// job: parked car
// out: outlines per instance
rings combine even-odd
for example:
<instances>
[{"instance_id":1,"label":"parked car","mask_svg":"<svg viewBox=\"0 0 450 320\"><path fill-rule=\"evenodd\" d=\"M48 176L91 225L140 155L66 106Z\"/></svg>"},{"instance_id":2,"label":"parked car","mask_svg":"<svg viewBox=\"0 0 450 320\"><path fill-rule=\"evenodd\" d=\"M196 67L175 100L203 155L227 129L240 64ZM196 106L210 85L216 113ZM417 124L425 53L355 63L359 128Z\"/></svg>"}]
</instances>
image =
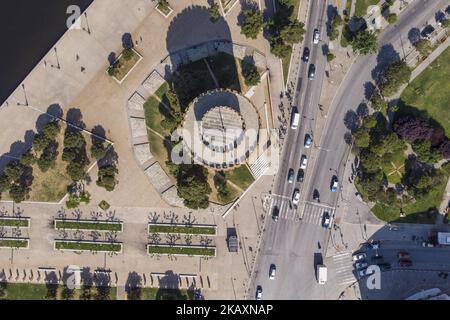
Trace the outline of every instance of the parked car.
<instances>
[{"instance_id":1,"label":"parked car","mask_svg":"<svg viewBox=\"0 0 450 320\"><path fill-rule=\"evenodd\" d=\"M288 182L289 183L293 183L294 179L294 175L295 175L294 169L290 168L288 172L288 178L287 176Z\"/></svg>"},{"instance_id":2,"label":"parked car","mask_svg":"<svg viewBox=\"0 0 450 320\"><path fill-rule=\"evenodd\" d=\"M302 169L306 169L307 163L307 159L306 155L302 155L300 163L300 168Z\"/></svg>"},{"instance_id":3,"label":"parked car","mask_svg":"<svg viewBox=\"0 0 450 320\"><path fill-rule=\"evenodd\" d=\"M292 197L292 201L293 205L297 206L299 202L300 198L300 194L299 189L295 189Z\"/></svg>"},{"instance_id":4,"label":"parked car","mask_svg":"<svg viewBox=\"0 0 450 320\"><path fill-rule=\"evenodd\" d=\"M318 200L319 202L320 195L318 190L316 189L314 189L313 194L313 200Z\"/></svg>"},{"instance_id":5,"label":"parked car","mask_svg":"<svg viewBox=\"0 0 450 320\"><path fill-rule=\"evenodd\" d=\"M404 267L408 267L412 266L412 261L407 259L402 259L398 261L399 266Z\"/></svg>"},{"instance_id":6,"label":"parked car","mask_svg":"<svg viewBox=\"0 0 450 320\"><path fill-rule=\"evenodd\" d=\"M366 254L364 253L356 253L354 254L353 254L352 258L354 262L358 262L364 260L366 258Z\"/></svg>"},{"instance_id":7,"label":"parked car","mask_svg":"<svg viewBox=\"0 0 450 320\"><path fill-rule=\"evenodd\" d=\"M331 219L331 217L328 211L325 211L323 215L322 222L322 227L326 228L330 227Z\"/></svg>"},{"instance_id":8,"label":"parked car","mask_svg":"<svg viewBox=\"0 0 450 320\"><path fill-rule=\"evenodd\" d=\"M275 222L278 221L279 215L279 210L278 206L274 206L272 212L272 218Z\"/></svg>"},{"instance_id":9,"label":"parked car","mask_svg":"<svg viewBox=\"0 0 450 320\"><path fill-rule=\"evenodd\" d=\"M256 291L256 300L262 300L262 288L261 286L257 286Z\"/></svg>"},{"instance_id":10,"label":"parked car","mask_svg":"<svg viewBox=\"0 0 450 320\"><path fill-rule=\"evenodd\" d=\"M302 59L304 62L308 62L309 61L310 51L308 47L305 47L303 51Z\"/></svg>"},{"instance_id":11,"label":"parked car","mask_svg":"<svg viewBox=\"0 0 450 320\"><path fill-rule=\"evenodd\" d=\"M304 171L303 169L299 169L298 171L297 178L297 182L303 182L304 180Z\"/></svg>"},{"instance_id":12,"label":"parked car","mask_svg":"<svg viewBox=\"0 0 450 320\"><path fill-rule=\"evenodd\" d=\"M269 278L270 280L274 280L275 278L276 272L276 268L275 264L271 264L269 270Z\"/></svg>"},{"instance_id":13,"label":"parked car","mask_svg":"<svg viewBox=\"0 0 450 320\"><path fill-rule=\"evenodd\" d=\"M305 136L304 143L304 147L306 148L310 148L312 144L312 139L311 135L307 134Z\"/></svg>"},{"instance_id":14,"label":"parked car","mask_svg":"<svg viewBox=\"0 0 450 320\"><path fill-rule=\"evenodd\" d=\"M398 259L401 259L410 260L410 256L408 252L398 252Z\"/></svg>"},{"instance_id":15,"label":"parked car","mask_svg":"<svg viewBox=\"0 0 450 320\"><path fill-rule=\"evenodd\" d=\"M313 80L315 77L315 73L316 69L314 64L310 64L308 72L308 76L309 80Z\"/></svg>"},{"instance_id":16,"label":"parked car","mask_svg":"<svg viewBox=\"0 0 450 320\"><path fill-rule=\"evenodd\" d=\"M421 35L422 37L430 39L432 34L435 30L434 26L428 25L422 30Z\"/></svg>"},{"instance_id":17,"label":"parked car","mask_svg":"<svg viewBox=\"0 0 450 320\"><path fill-rule=\"evenodd\" d=\"M320 39L320 31L318 29L314 29L313 36L313 42L314 44L318 44Z\"/></svg>"},{"instance_id":18,"label":"parked car","mask_svg":"<svg viewBox=\"0 0 450 320\"><path fill-rule=\"evenodd\" d=\"M359 262L355 264L355 268L358 270L366 269L368 267L368 263L364 262Z\"/></svg>"},{"instance_id":19,"label":"parked car","mask_svg":"<svg viewBox=\"0 0 450 320\"><path fill-rule=\"evenodd\" d=\"M332 192L336 192L338 187L338 180L337 176L333 176L331 180L331 183L330 188Z\"/></svg>"}]
</instances>

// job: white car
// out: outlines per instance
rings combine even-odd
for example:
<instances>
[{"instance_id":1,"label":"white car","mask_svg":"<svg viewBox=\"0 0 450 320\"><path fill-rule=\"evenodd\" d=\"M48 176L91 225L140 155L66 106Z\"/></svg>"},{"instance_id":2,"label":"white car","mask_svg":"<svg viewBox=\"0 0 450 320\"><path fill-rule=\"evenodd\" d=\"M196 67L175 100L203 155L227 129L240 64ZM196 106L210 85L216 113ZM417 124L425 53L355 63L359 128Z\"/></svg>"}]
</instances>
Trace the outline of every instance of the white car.
<instances>
[{"instance_id":1,"label":"white car","mask_svg":"<svg viewBox=\"0 0 450 320\"><path fill-rule=\"evenodd\" d=\"M300 193L298 189L295 189L294 193L293 194L292 201L293 205L297 206L299 202L300 197Z\"/></svg>"},{"instance_id":2,"label":"white car","mask_svg":"<svg viewBox=\"0 0 450 320\"><path fill-rule=\"evenodd\" d=\"M312 144L312 137L308 134L305 135L304 146L306 148L310 148Z\"/></svg>"},{"instance_id":3,"label":"white car","mask_svg":"<svg viewBox=\"0 0 450 320\"><path fill-rule=\"evenodd\" d=\"M356 269L360 270L362 269L366 269L368 266L369 265L365 262L359 262L355 264Z\"/></svg>"},{"instance_id":4,"label":"white car","mask_svg":"<svg viewBox=\"0 0 450 320\"><path fill-rule=\"evenodd\" d=\"M306 169L307 163L307 159L306 155L302 155L300 163L300 168L302 169Z\"/></svg>"},{"instance_id":5,"label":"white car","mask_svg":"<svg viewBox=\"0 0 450 320\"><path fill-rule=\"evenodd\" d=\"M276 271L276 266L273 264L271 264L269 271L269 278L270 280L274 280L275 279Z\"/></svg>"},{"instance_id":6,"label":"white car","mask_svg":"<svg viewBox=\"0 0 450 320\"><path fill-rule=\"evenodd\" d=\"M320 39L320 33L318 29L314 29L313 38L313 42L314 44L318 44Z\"/></svg>"},{"instance_id":7,"label":"white car","mask_svg":"<svg viewBox=\"0 0 450 320\"><path fill-rule=\"evenodd\" d=\"M257 286L256 293L256 300L262 300L262 288L261 286Z\"/></svg>"},{"instance_id":8,"label":"white car","mask_svg":"<svg viewBox=\"0 0 450 320\"><path fill-rule=\"evenodd\" d=\"M364 253L356 253L358 254L354 254L352 258L354 262L357 262L365 259L366 258L366 254Z\"/></svg>"}]
</instances>

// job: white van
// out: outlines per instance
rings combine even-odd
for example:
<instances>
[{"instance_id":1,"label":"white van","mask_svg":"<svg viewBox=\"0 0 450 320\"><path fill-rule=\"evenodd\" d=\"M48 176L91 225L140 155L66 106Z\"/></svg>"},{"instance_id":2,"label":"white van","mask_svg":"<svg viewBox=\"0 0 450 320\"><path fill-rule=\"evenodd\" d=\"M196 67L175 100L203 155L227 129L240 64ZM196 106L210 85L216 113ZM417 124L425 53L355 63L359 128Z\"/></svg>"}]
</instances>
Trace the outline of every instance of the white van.
<instances>
[{"instance_id":1,"label":"white van","mask_svg":"<svg viewBox=\"0 0 450 320\"><path fill-rule=\"evenodd\" d=\"M327 280L327 267L324 265L317 265L317 280L319 284L325 284Z\"/></svg>"},{"instance_id":2,"label":"white van","mask_svg":"<svg viewBox=\"0 0 450 320\"><path fill-rule=\"evenodd\" d=\"M300 117L298 112L294 112L292 116L291 127L291 128L295 130L295 128L296 130L299 124Z\"/></svg>"}]
</instances>

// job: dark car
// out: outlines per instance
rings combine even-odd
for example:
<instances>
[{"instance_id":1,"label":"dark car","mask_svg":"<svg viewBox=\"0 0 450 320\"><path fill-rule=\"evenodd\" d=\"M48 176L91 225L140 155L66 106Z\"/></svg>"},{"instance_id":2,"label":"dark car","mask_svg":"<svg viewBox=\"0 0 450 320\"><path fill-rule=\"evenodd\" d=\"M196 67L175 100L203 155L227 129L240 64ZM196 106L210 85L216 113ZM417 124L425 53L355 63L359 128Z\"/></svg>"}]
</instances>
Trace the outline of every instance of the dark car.
<instances>
[{"instance_id":1,"label":"dark car","mask_svg":"<svg viewBox=\"0 0 450 320\"><path fill-rule=\"evenodd\" d=\"M308 47L305 47L303 51L302 59L304 62L308 62L309 61L310 51Z\"/></svg>"},{"instance_id":2,"label":"dark car","mask_svg":"<svg viewBox=\"0 0 450 320\"><path fill-rule=\"evenodd\" d=\"M304 171L303 169L299 169L298 171L297 178L297 182L303 182L304 180Z\"/></svg>"},{"instance_id":3,"label":"dark car","mask_svg":"<svg viewBox=\"0 0 450 320\"><path fill-rule=\"evenodd\" d=\"M318 190L316 189L314 189L313 194L313 200L319 200L320 195Z\"/></svg>"},{"instance_id":4,"label":"dark car","mask_svg":"<svg viewBox=\"0 0 450 320\"><path fill-rule=\"evenodd\" d=\"M288 178L287 176L288 183L293 183L294 179L294 169L290 168L288 172Z\"/></svg>"},{"instance_id":5,"label":"dark car","mask_svg":"<svg viewBox=\"0 0 450 320\"><path fill-rule=\"evenodd\" d=\"M272 212L272 218L274 221L278 221L279 215L279 210L278 206L274 206Z\"/></svg>"},{"instance_id":6,"label":"dark car","mask_svg":"<svg viewBox=\"0 0 450 320\"><path fill-rule=\"evenodd\" d=\"M314 64L310 64L308 72L308 76L309 80L313 80L315 77L315 73L316 69Z\"/></svg>"},{"instance_id":7,"label":"dark car","mask_svg":"<svg viewBox=\"0 0 450 320\"><path fill-rule=\"evenodd\" d=\"M422 37L426 38L430 38L432 34L435 30L434 26L428 25L422 30L421 35Z\"/></svg>"}]
</instances>

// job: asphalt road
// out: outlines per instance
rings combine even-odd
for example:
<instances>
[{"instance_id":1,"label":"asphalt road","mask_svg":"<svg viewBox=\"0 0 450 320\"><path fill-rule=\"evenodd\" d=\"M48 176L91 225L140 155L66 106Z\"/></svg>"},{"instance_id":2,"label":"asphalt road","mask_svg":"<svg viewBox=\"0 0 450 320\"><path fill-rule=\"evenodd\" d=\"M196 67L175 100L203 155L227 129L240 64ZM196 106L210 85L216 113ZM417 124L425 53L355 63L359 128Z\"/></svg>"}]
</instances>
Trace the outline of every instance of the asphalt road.
<instances>
[{"instance_id":1,"label":"asphalt road","mask_svg":"<svg viewBox=\"0 0 450 320\"><path fill-rule=\"evenodd\" d=\"M343 81L330 107L326 123L320 141L313 141L317 152L315 159L309 157L312 148L306 150L303 146L305 132L313 135L314 120L318 112L318 107L326 61L321 47L327 44L325 33L326 10L326 0L316 1L310 8L305 45L311 49L310 63L316 64L316 80L307 80L308 65L303 62L299 72L299 83L297 95L297 106L301 115L300 127L296 130L289 129L285 141L279 170L272 197L272 208L277 206L280 212L280 217L277 223L268 218L250 287L250 298L254 298L254 294L257 284L262 286L264 299L337 299L339 292L330 288L328 284L320 286L316 282L314 266L319 262L327 241L328 231L321 227L321 216L325 210L332 213L341 192L332 193L329 188L332 175L342 176L349 148L343 137L349 130L344 121L346 115L349 110L355 110L364 100L364 83L373 81L373 69L391 60L394 52L398 52L398 56L402 57L402 44L408 40L408 32L415 27L421 28L428 20L434 19L434 13L448 4L448 0L416 0L402 14L396 24L385 29L379 39L380 54L358 57ZM304 185L297 182L289 185L287 178L289 168L294 168L296 175L300 164L300 158L303 153L309 158ZM300 188L302 196L298 209L292 206L291 199L295 188ZM321 29L321 42L317 45L312 45L312 34L315 27ZM275 280L269 280L269 268L271 264L277 265L277 276ZM315 188L319 191L321 204L313 204L312 193ZM300 213L303 220L298 220Z\"/></svg>"}]
</instances>

